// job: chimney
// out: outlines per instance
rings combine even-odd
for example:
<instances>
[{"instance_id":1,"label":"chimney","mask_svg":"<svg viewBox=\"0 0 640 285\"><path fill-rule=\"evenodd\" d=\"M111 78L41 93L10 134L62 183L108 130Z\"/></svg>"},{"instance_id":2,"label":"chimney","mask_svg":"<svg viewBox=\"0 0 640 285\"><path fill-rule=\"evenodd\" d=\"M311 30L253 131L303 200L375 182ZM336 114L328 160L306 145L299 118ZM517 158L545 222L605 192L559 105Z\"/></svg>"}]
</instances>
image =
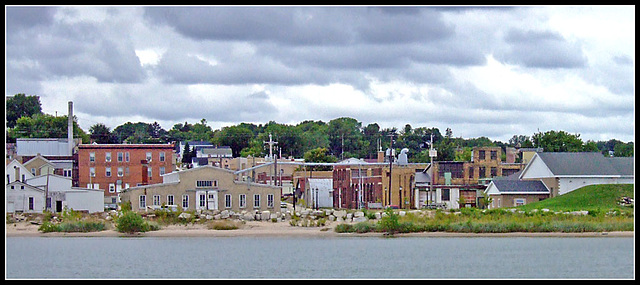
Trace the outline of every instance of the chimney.
<instances>
[{"instance_id":1,"label":"chimney","mask_svg":"<svg viewBox=\"0 0 640 285\"><path fill-rule=\"evenodd\" d=\"M14 169L15 181L19 181L20 179L20 168L16 166L14 166ZM11 182L10 180L9 182Z\"/></svg>"},{"instance_id":2,"label":"chimney","mask_svg":"<svg viewBox=\"0 0 640 285\"><path fill-rule=\"evenodd\" d=\"M69 101L68 104L68 152L70 156L73 155L73 149L74 145L73 140L73 105L72 101Z\"/></svg>"}]
</instances>

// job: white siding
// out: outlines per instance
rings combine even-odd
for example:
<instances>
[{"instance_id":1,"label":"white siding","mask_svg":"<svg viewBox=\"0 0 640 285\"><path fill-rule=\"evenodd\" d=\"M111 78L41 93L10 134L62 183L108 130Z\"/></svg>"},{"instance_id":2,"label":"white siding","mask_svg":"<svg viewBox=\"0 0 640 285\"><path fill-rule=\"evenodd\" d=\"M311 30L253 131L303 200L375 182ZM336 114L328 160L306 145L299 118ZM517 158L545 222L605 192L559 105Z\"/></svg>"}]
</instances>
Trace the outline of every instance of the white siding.
<instances>
[{"instance_id":1,"label":"white siding","mask_svg":"<svg viewBox=\"0 0 640 285\"><path fill-rule=\"evenodd\" d=\"M521 173L520 179L530 179L545 178L554 177L553 173L549 169L543 161L539 158L537 154L536 154L531 161L526 167L522 174Z\"/></svg>"},{"instance_id":2,"label":"white siding","mask_svg":"<svg viewBox=\"0 0 640 285\"><path fill-rule=\"evenodd\" d=\"M559 184L558 195L562 195L570 192L582 187L590 185L603 184L634 184L634 178L625 178L613 177L609 178L597 177L560 177L559 180Z\"/></svg>"}]
</instances>

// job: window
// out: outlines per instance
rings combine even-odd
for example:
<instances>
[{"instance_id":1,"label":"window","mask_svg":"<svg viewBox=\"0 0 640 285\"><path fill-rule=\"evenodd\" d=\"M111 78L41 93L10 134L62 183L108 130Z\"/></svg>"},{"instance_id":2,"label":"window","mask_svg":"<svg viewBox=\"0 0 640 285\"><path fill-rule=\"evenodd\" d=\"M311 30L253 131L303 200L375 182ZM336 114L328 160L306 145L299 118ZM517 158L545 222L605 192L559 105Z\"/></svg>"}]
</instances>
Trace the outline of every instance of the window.
<instances>
[{"instance_id":1,"label":"window","mask_svg":"<svg viewBox=\"0 0 640 285\"><path fill-rule=\"evenodd\" d=\"M200 194L199 195L199 206L201 207L205 207L206 205L206 194L202 193Z\"/></svg>"},{"instance_id":2,"label":"window","mask_svg":"<svg viewBox=\"0 0 640 285\"><path fill-rule=\"evenodd\" d=\"M442 189L442 192L441 197L442 201L449 201L450 199L450 189Z\"/></svg>"},{"instance_id":3,"label":"window","mask_svg":"<svg viewBox=\"0 0 640 285\"><path fill-rule=\"evenodd\" d=\"M152 176L152 167L149 167L147 171L148 171L147 175L148 173L148 178L151 178Z\"/></svg>"},{"instance_id":4,"label":"window","mask_svg":"<svg viewBox=\"0 0 640 285\"><path fill-rule=\"evenodd\" d=\"M451 178L463 178L464 176L464 167L463 169L464 164L459 162L440 162L438 165L438 176L442 178L442 176L443 178L445 173L450 172L451 174Z\"/></svg>"},{"instance_id":5,"label":"window","mask_svg":"<svg viewBox=\"0 0 640 285\"><path fill-rule=\"evenodd\" d=\"M254 194L254 208L259 208L260 206L260 195L258 194Z\"/></svg>"},{"instance_id":6,"label":"window","mask_svg":"<svg viewBox=\"0 0 640 285\"><path fill-rule=\"evenodd\" d=\"M125 175L127 175L128 177L129 173L129 167L125 167Z\"/></svg>"},{"instance_id":7,"label":"window","mask_svg":"<svg viewBox=\"0 0 640 285\"><path fill-rule=\"evenodd\" d=\"M189 204L189 196L185 194L186 195L182 195L182 207L183 209L187 209Z\"/></svg>"},{"instance_id":8,"label":"window","mask_svg":"<svg viewBox=\"0 0 640 285\"><path fill-rule=\"evenodd\" d=\"M90 177L95 177L96 175L95 171L95 167L91 167L90 170Z\"/></svg>"},{"instance_id":9,"label":"window","mask_svg":"<svg viewBox=\"0 0 640 285\"><path fill-rule=\"evenodd\" d=\"M208 188L217 187L218 185L217 180L199 180L197 181L196 182L196 188Z\"/></svg>"},{"instance_id":10,"label":"window","mask_svg":"<svg viewBox=\"0 0 640 285\"><path fill-rule=\"evenodd\" d=\"M241 208L245 208L246 206L246 195L244 194L240 194L239 197L239 207Z\"/></svg>"},{"instance_id":11,"label":"window","mask_svg":"<svg viewBox=\"0 0 640 285\"><path fill-rule=\"evenodd\" d=\"M139 208L144 209L142 208L146 208L146 197L145 195L141 195L140 197L139 195Z\"/></svg>"},{"instance_id":12,"label":"window","mask_svg":"<svg viewBox=\"0 0 640 285\"><path fill-rule=\"evenodd\" d=\"M496 177L497 175L497 168L495 167L491 167L490 170L491 177Z\"/></svg>"},{"instance_id":13,"label":"window","mask_svg":"<svg viewBox=\"0 0 640 285\"><path fill-rule=\"evenodd\" d=\"M70 169L64 169L63 172L63 176L66 177L72 177L72 170Z\"/></svg>"},{"instance_id":14,"label":"window","mask_svg":"<svg viewBox=\"0 0 640 285\"><path fill-rule=\"evenodd\" d=\"M123 160L123 153L121 152L117 152L117 160L118 162L122 162Z\"/></svg>"},{"instance_id":15,"label":"window","mask_svg":"<svg viewBox=\"0 0 640 285\"><path fill-rule=\"evenodd\" d=\"M146 154L146 158L147 162L151 162L152 158L152 154L151 152L147 152Z\"/></svg>"},{"instance_id":16,"label":"window","mask_svg":"<svg viewBox=\"0 0 640 285\"><path fill-rule=\"evenodd\" d=\"M111 177L111 169L110 167L106 167L105 170L105 176L107 177Z\"/></svg>"},{"instance_id":17,"label":"window","mask_svg":"<svg viewBox=\"0 0 640 285\"><path fill-rule=\"evenodd\" d=\"M159 170L159 175L164 175L165 173L165 167L163 166L164 167L160 167Z\"/></svg>"},{"instance_id":18,"label":"window","mask_svg":"<svg viewBox=\"0 0 640 285\"><path fill-rule=\"evenodd\" d=\"M514 206L520 206L525 205L526 201L526 199L524 198L518 198L514 199Z\"/></svg>"},{"instance_id":19,"label":"window","mask_svg":"<svg viewBox=\"0 0 640 285\"><path fill-rule=\"evenodd\" d=\"M230 194L226 194L225 197L225 208L231 208L232 204L232 200L231 202L232 196Z\"/></svg>"},{"instance_id":20,"label":"window","mask_svg":"<svg viewBox=\"0 0 640 285\"><path fill-rule=\"evenodd\" d=\"M483 150L479 150L478 153L479 157L477 158L480 160L484 160L485 158L485 151Z\"/></svg>"},{"instance_id":21,"label":"window","mask_svg":"<svg viewBox=\"0 0 640 285\"><path fill-rule=\"evenodd\" d=\"M130 157L129 152L125 152L125 162L129 162L130 161Z\"/></svg>"},{"instance_id":22,"label":"window","mask_svg":"<svg viewBox=\"0 0 640 285\"><path fill-rule=\"evenodd\" d=\"M90 152L89 155L89 161L91 162L95 162L95 152Z\"/></svg>"},{"instance_id":23,"label":"window","mask_svg":"<svg viewBox=\"0 0 640 285\"><path fill-rule=\"evenodd\" d=\"M174 205L174 196L172 195L167 195L167 203L165 204L170 205Z\"/></svg>"},{"instance_id":24,"label":"window","mask_svg":"<svg viewBox=\"0 0 640 285\"><path fill-rule=\"evenodd\" d=\"M32 175L36 176L36 169L35 168L31 168L31 171Z\"/></svg>"},{"instance_id":25,"label":"window","mask_svg":"<svg viewBox=\"0 0 640 285\"><path fill-rule=\"evenodd\" d=\"M468 176L469 179L473 179L474 177L474 172L473 174L474 169L473 167L469 167L469 171Z\"/></svg>"},{"instance_id":26,"label":"window","mask_svg":"<svg viewBox=\"0 0 640 285\"><path fill-rule=\"evenodd\" d=\"M109 191L110 193L114 193L115 191L115 185L114 183L110 183L109 186Z\"/></svg>"},{"instance_id":27,"label":"window","mask_svg":"<svg viewBox=\"0 0 640 285\"><path fill-rule=\"evenodd\" d=\"M123 177L124 173L123 167L118 167L117 170L117 176L119 177Z\"/></svg>"},{"instance_id":28,"label":"window","mask_svg":"<svg viewBox=\"0 0 640 285\"><path fill-rule=\"evenodd\" d=\"M491 160L496 160L497 158L497 151L492 151L494 150L490 151Z\"/></svg>"},{"instance_id":29,"label":"window","mask_svg":"<svg viewBox=\"0 0 640 285\"><path fill-rule=\"evenodd\" d=\"M268 194L267 199L268 197L267 202L267 207L269 208L273 208L274 206L274 195L272 194Z\"/></svg>"},{"instance_id":30,"label":"window","mask_svg":"<svg viewBox=\"0 0 640 285\"><path fill-rule=\"evenodd\" d=\"M479 174L479 178L485 178L486 174L486 168L483 166L482 166L478 168Z\"/></svg>"},{"instance_id":31,"label":"window","mask_svg":"<svg viewBox=\"0 0 640 285\"><path fill-rule=\"evenodd\" d=\"M106 152L105 155L105 162L111 162L111 152Z\"/></svg>"},{"instance_id":32,"label":"window","mask_svg":"<svg viewBox=\"0 0 640 285\"><path fill-rule=\"evenodd\" d=\"M159 155L159 161L164 162L165 160L165 152L160 152Z\"/></svg>"},{"instance_id":33,"label":"window","mask_svg":"<svg viewBox=\"0 0 640 285\"><path fill-rule=\"evenodd\" d=\"M160 195L154 195L153 198L153 205L155 206L159 206L161 205L160 200Z\"/></svg>"}]
</instances>

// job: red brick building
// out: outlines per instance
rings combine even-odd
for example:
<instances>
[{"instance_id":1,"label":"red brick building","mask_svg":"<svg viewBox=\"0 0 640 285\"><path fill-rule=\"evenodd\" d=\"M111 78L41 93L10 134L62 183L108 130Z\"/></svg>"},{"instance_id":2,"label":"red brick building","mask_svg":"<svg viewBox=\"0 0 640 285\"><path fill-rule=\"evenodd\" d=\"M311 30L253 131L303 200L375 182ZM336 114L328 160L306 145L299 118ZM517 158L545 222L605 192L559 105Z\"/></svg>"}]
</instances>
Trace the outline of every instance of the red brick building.
<instances>
[{"instance_id":1,"label":"red brick building","mask_svg":"<svg viewBox=\"0 0 640 285\"><path fill-rule=\"evenodd\" d=\"M78 149L78 186L96 189L104 189L105 204L114 208L120 191L129 187L160 183L164 182L161 175L175 171L174 144L79 144Z\"/></svg>"},{"instance_id":2,"label":"red brick building","mask_svg":"<svg viewBox=\"0 0 640 285\"><path fill-rule=\"evenodd\" d=\"M346 208L351 209L368 208L369 203L381 203L383 199L382 195L382 167L377 165L367 163L363 161L353 159L347 160L340 164L335 165L333 171L333 194L334 208Z\"/></svg>"}]
</instances>

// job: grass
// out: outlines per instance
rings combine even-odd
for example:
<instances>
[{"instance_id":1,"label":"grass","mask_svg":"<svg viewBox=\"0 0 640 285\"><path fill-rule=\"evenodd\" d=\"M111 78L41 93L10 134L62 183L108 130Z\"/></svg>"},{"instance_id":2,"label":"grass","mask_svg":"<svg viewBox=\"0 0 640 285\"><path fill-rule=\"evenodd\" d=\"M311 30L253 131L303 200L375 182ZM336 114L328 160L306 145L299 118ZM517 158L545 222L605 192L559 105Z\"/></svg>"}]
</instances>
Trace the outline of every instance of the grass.
<instances>
[{"instance_id":1,"label":"grass","mask_svg":"<svg viewBox=\"0 0 640 285\"><path fill-rule=\"evenodd\" d=\"M603 212L601 211L615 210L633 212L633 208L621 206L617 204L621 197L634 197L634 184L605 184L601 185L591 185L580 188L566 194L527 205L519 206L518 209L529 211L536 209L540 210L544 208L554 211L575 211L582 210Z\"/></svg>"},{"instance_id":2,"label":"grass","mask_svg":"<svg viewBox=\"0 0 640 285\"><path fill-rule=\"evenodd\" d=\"M517 232L594 232L617 231L634 231L633 207L625 207L617 204L621 197L633 197L634 185L594 185L581 188L561 196L522 206L511 209L502 209L482 210L474 208L464 208L454 212L437 210L434 216L410 213L402 217L390 210L386 211L387 215L377 222L364 222L353 224L341 224L335 227L335 232L348 233L381 232L392 234L397 233L422 232L496 233ZM586 210L590 213L584 216L575 216L566 212ZM548 208L550 211L541 211Z\"/></svg>"}]
</instances>

